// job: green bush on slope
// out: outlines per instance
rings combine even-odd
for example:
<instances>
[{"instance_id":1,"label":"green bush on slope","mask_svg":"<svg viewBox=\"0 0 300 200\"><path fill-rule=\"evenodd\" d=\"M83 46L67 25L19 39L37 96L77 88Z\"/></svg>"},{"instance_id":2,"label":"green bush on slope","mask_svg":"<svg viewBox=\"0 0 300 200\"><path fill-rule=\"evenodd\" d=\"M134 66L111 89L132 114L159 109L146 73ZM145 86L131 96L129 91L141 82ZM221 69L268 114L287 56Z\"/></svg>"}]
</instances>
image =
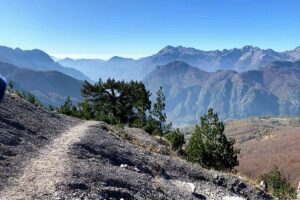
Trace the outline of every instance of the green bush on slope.
<instances>
[{"instance_id":1,"label":"green bush on slope","mask_svg":"<svg viewBox=\"0 0 300 200\"><path fill-rule=\"evenodd\" d=\"M213 113L213 109L210 108L207 114L201 117L200 125L197 125L195 131L192 136L187 146L186 151L189 161L195 162L207 168L212 168L218 170L231 170L239 164L237 157L239 151L233 148L235 140L230 138L228 139L224 133L224 124L219 121L217 113Z\"/></svg>"},{"instance_id":2,"label":"green bush on slope","mask_svg":"<svg viewBox=\"0 0 300 200\"><path fill-rule=\"evenodd\" d=\"M287 200L294 199L296 198L296 194L295 189L285 180L287 179L282 178L281 174L278 168L279 167L273 167L270 171L265 174L262 175L260 179L264 181L266 183L267 187L267 192L271 193L274 197L279 199L282 200Z\"/></svg>"}]
</instances>

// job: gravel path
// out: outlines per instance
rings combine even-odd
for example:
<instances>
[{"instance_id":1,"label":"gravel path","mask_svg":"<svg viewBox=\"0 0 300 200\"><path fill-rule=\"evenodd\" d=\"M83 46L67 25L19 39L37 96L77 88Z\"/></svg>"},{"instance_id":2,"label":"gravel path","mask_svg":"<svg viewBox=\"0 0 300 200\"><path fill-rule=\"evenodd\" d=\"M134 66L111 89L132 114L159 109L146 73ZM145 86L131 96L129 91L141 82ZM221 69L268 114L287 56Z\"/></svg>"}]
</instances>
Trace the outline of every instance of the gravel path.
<instances>
[{"instance_id":1,"label":"gravel path","mask_svg":"<svg viewBox=\"0 0 300 200\"><path fill-rule=\"evenodd\" d=\"M0 194L1 199L5 200L18 199L46 199L48 195L50 197L55 191L57 184L61 183L67 175L71 173L70 170L71 162L68 158L69 149L74 143L79 142L81 138L85 135L90 126L97 124L97 122L89 121L88 122L84 122L72 128L55 139L51 143L41 150L38 156L30 161L25 168L23 174L19 177L11 181L11 185L3 190Z\"/></svg>"}]
</instances>

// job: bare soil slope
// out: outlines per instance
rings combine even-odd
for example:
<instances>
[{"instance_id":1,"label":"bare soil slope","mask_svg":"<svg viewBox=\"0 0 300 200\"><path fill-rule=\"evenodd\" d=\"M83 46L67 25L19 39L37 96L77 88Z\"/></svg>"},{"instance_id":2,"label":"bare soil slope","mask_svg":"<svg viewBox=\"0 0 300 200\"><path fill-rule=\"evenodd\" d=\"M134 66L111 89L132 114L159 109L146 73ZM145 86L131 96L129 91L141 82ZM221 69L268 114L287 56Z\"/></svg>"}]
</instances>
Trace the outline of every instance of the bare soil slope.
<instances>
[{"instance_id":1,"label":"bare soil slope","mask_svg":"<svg viewBox=\"0 0 300 200\"><path fill-rule=\"evenodd\" d=\"M79 120L56 114L44 110L44 109L35 107L19 98L7 95L0 104L0 181L0 190L7 185L8 181L19 174L32 158L37 156L39 152L38 151L46 145L50 143L52 140L70 127L76 125L79 121Z\"/></svg>"}]
</instances>

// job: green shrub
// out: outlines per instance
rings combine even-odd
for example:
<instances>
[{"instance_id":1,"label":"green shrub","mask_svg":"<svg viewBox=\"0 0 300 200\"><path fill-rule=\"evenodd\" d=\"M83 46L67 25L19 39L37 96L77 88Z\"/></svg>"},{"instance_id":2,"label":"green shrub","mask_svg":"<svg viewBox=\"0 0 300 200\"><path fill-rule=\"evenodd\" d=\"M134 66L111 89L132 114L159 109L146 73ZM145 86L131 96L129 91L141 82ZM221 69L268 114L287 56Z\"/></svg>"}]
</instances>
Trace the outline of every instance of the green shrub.
<instances>
[{"instance_id":1,"label":"green shrub","mask_svg":"<svg viewBox=\"0 0 300 200\"><path fill-rule=\"evenodd\" d=\"M160 129L155 129L152 133L152 135L158 136L162 136L163 134L162 130Z\"/></svg>"},{"instance_id":2,"label":"green shrub","mask_svg":"<svg viewBox=\"0 0 300 200\"><path fill-rule=\"evenodd\" d=\"M169 133L165 135L165 138L169 141L171 145L173 150L180 150L185 142L184 137L184 135L179 131L181 130L177 129L173 131L172 131Z\"/></svg>"},{"instance_id":3,"label":"green shrub","mask_svg":"<svg viewBox=\"0 0 300 200\"><path fill-rule=\"evenodd\" d=\"M152 133L155 129L155 127L151 124L145 124L147 125L143 126L143 128L147 133L152 134Z\"/></svg>"},{"instance_id":4,"label":"green shrub","mask_svg":"<svg viewBox=\"0 0 300 200\"><path fill-rule=\"evenodd\" d=\"M96 119L94 120L103 121L109 124L114 125L118 124L117 118L111 115L107 115L102 113L96 113L95 118Z\"/></svg>"},{"instance_id":5,"label":"green shrub","mask_svg":"<svg viewBox=\"0 0 300 200\"><path fill-rule=\"evenodd\" d=\"M18 90L16 90L15 93L18 97L23 98L24 98L24 93Z\"/></svg>"},{"instance_id":6,"label":"green shrub","mask_svg":"<svg viewBox=\"0 0 300 200\"><path fill-rule=\"evenodd\" d=\"M78 116L78 112L76 106L74 106L70 97L67 97L66 101L64 103L58 110L59 113L68 115L69 116L79 117Z\"/></svg>"},{"instance_id":7,"label":"green shrub","mask_svg":"<svg viewBox=\"0 0 300 200\"><path fill-rule=\"evenodd\" d=\"M234 146L235 140L233 139L228 139L224 133L224 124L219 121L217 113L213 113L213 109L210 108L207 114L201 117L200 125L197 125L195 131L192 136L187 146L186 151L188 156L188 160L195 162L203 166L208 168L212 168L218 170L231 170L239 164L237 157L239 151L234 149L233 144Z\"/></svg>"},{"instance_id":8,"label":"green shrub","mask_svg":"<svg viewBox=\"0 0 300 200\"><path fill-rule=\"evenodd\" d=\"M150 134L152 134L154 130L159 129L160 123L150 115L145 121L145 125L143 127L144 130Z\"/></svg>"},{"instance_id":9,"label":"green shrub","mask_svg":"<svg viewBox=\"0 0 300 200\"><path fill-rule=\"evenodd\" d=\"M26 93L18 90L16 90L14 91L17 96L21 98L34 105L34 106L38 106L43 107L43 105L34 95L30 93Z\"/></svg>"},{"instance_id":10,"label":"green shrub","mask_svg":"<svg viewBox=\"0 0 300 200\"><path fill-rule=\"evenodd\" d=\"M89 102L85 100L85 101L82 102L78 104L78 109L77 113L78 111L77 117L82 118L80 119L90 120L95 118L95 113L92 107L89 103Z\"/></svg>"},{"instance_id":11,"label":"green shrub","mask_svg":"<svg viewBox=\"0 0 300 200\"><path fill-rule=\"evenodd\" d=\"M296 194L295 189L285 180L287 179L282 178L281 174L278 168L279 167L274 167L267 173L262 175L261 178L267 185L267 191L272 194L275 198L277 198L281 200L285 200L294 199L296 198Z\"/></svg>"},{"instance_id":12,"label":"green shrub","mask_svg":"<svg viewBox=\"0 0 300 200\"><path fill-rule=\"evenodd\" d=\"M136 118L138 119L135 119L131 122L129 123L129 127L140 128L142 128L144 125L144 121L140 120L142 119Z\"/></svg>"},{"instance_id":13,"label":"green shrub","mask_svg":"<svg viewBox=\"0 0 300 200\"><path fill-rule=\"evenodd\" d=\"M25 99L30 103L36 106L42 106L42 104L33 94L29 93L28 94L24 94Z\"/></svg>"}]
</instances>

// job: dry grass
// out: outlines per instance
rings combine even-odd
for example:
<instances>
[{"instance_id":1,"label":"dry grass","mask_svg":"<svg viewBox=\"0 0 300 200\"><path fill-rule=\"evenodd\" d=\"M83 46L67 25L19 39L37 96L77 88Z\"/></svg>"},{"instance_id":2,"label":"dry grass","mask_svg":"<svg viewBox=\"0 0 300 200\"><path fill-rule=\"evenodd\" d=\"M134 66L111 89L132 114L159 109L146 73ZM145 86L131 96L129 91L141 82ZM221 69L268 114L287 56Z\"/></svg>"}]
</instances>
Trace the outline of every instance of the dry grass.
<instances>
[{"instance_id":1,"label":"dry grass","mask_svg":"<svg viewBox=\"0 0 300 200\"><path fill-rule=\"evenodd\" d=\"M237 141L236 147L242 150L239 157L240 165L238 168L241 174L256 180L264 173L271 169L274 165L278 166L284 177L287 179L296 187L300 180L300 118L250 118L250 119L228 122L226 125L226 134L236 139Z\"/></svg>"},{"instance_id":2,"label":"dry grass","mask_svg":"<svg viewBox=\"0 0 300 200\"><path fill-rule=\"evenodd\" d=\"M173 153L167 141L163 138L149 135L148 133L141 129L135 128L119 128L115 126L107 125L109 132L118 136L137 146L154 153L158 153L166 155L172 155Z\"/></svg>"}]
</instances>

